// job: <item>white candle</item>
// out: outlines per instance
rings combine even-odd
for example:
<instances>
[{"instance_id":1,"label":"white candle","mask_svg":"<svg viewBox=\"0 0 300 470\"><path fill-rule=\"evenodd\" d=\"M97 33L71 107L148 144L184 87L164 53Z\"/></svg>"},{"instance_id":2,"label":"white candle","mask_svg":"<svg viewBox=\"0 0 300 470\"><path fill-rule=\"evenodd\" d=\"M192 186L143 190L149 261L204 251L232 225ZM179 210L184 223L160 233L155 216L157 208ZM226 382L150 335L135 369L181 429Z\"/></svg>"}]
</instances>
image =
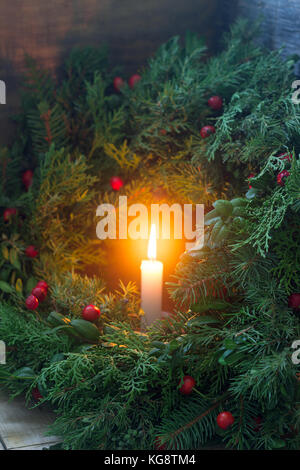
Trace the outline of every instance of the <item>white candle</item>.
<instances>
[{"instance_id":1,"label":"white candle","mask_svg":"<svg viewBox=\"0 0 300 470\"><path fill-rule=\"evenodd\" d=\"M141 266L141 307L145 314L143 322L145 326L148 326L156 320L161 318L162 308L162 290L163 268L162 262L156 260L156 227L154 223L151 227L148 249L148 260L143 260Z\"/></svg>"}]
</instances>

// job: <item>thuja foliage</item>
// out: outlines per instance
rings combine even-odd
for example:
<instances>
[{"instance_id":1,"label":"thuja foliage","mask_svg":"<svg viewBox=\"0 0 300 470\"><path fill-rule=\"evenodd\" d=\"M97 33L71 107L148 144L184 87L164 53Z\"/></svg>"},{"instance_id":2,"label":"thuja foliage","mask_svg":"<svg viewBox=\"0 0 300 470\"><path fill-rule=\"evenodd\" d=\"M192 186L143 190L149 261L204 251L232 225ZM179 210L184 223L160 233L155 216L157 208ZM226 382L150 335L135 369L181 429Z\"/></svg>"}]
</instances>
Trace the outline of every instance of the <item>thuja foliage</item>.
<instances>
[{"instance_id":1,"label":"thuja foliage","mask_svg":"<svg viewBox=\"0 0 300 470\"><path fill-rule=\"evenodd\" d=\"M38 406L51 405L58 417L49 432L60 435L63 449L195 449L215 440L237 449L299 449L300 412L297 367L291 360L293 341L300 338L299 312L288 304L289 296L299 292L299 189L300 185L299 142L299 107L291 102L294 58L282 60L279 52L264 51L251 41L257 29L240 20L224 39L224 48L218 56L210 57L202 40L189 33L183 43L176 37L164 44L150 60L133 90L126 83L117 93L112 86L114 72L109 69L105 49L73 50L57 80L28 58L28 81L23 96L23 109L18 119L20 130L13 147L0 150L1 177L1 207L17 209L9 219L0 221L1 234L0 287L1 292L0 337L7 345L7 366L1 366L1 381L14 395L26 392L29 405ZM109 244L96 238L96 206L102 202L116 204L119 194L127 195L130 202L161 202L202 203L206 205L205 245L184 253L179 260L173 280L168 287L174 303L174 312L142 333L138 290L132 282L110 293L96 268L109 260ZM25 298L39 279L45 279L50 286L47 298L32 314L25 307ZM93 324L80 323L82 308L89 304L100 306L102 316ZM234 424L224 432L217 427L216 416L225 409L234 415ZM184 396L178 391L184 375L191 375L197 384L191 394ZM21 174L27 169L34 169L34 180L27 192L22 185ZM223 109L215 112L206 104L212 94L223 98ZM112 192L109 178L118 173L125 183L120 192ZM215 126L216 132L204 140L199 130L207 124ZM26 257L25 247L31 244L38 246L39 255L33 259ZM32 391L37 387L42 397L37 403L32 401Z\"/></svg>"}]
</instances>

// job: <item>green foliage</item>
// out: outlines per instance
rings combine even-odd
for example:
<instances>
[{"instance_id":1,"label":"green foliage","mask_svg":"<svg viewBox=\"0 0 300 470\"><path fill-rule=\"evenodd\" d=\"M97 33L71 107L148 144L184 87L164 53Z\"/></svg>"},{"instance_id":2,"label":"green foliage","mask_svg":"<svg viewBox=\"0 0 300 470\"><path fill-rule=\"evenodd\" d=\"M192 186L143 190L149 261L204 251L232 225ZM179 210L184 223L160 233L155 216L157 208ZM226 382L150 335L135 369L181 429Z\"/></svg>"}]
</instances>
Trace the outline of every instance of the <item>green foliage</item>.
<instances>
[{"instance_id":1,"label":"green foliage","mask_svg":"<svg viewBox=\"0 0 300 470\"><path fill-rule=\"evenodd\" d=\"M88 159L90 159L94 156L95 152L98 152L104 148L105 144L113 144L120 141L120 140L124 135L124 125L126 116L122 107L114 109L114 96L107 96L106 93L107 84L99 74L95 74L94 80L92 84L86 83L87 93L86 100L91 118L91 127L93 134L93 142L88 154ZM103 165L103 158L99 160Z\"/></svg>"},{"instance_id":2,"label":"green foliage","mask_svg":"<svg viewBox=\"0 0 300 470\"><path fill-rule=\"evenodd\" d=\"M260 173L254 178L253 187L257 194L251 201L248 212L248 229L249 235L245 241L237 244L238 247L244 244L253 246L263 257L269 248L270 242L274 233L283 223L285 217L292 209L294 205L299 199L299 189L296 191L290 189L300 184L300 162L293 157L293 163L284 164L280 157L271 157ZM276 177L285 167L289 166L289 175L283 186L276 184ZM263 202L260 201L263 196Z\"/></svg>"},{"instance_id":3,"label":"green foliage","mask_svg":"<svg viewBox=\"0 0 300 470\"><path fill-rule=\"evenodd\" d=\"M0 287L1 297L8 297L4 294L11 294L16 300L24 293L28 294L35 285L36 283L33 277L28 275L32 269L32 267L36 262L35 260L31 260L24 254L24 241L20 239L20 234L13 231L16 227L14 226L9 236L2 232L2 239L0 245L1 249L0 256Z\"/></svg>"},{"instance_id":4,"label":"green foliage","mask_svg":"<svg viewBox=\"0 0 300 470\"><path fill-rule=\"evenodd\" d=\"M40 175L41 184L37 196L33 222L39 235L42 248L41 259L46 269L45 276L49 277L48 270L54 274L79 269L84 265L96 263L101 260L102 252L96 239L87 238L95 219L92 209L91 201L96 196L92 186L97 182L98 178L89 174L85 157L81 155L73 157L63 149L57 150L52 146L41 162ZM66 233L71 234L66 238Z\"/></svg>"},{"instance_id":5,"label":"green foliage","mask_svg":"<svg viewBox=\"0 0 300 470\"><path fill-rule=\"evenodd\" d=\"M45 322L41 321L35 314L30 314L22 310L22 311L8 304L2 303L0 305L1 320L0 325L0 338L6 343L7 355L7 370L11 373L24 366L24 358L26 358L26 367L30 367L36 374L43 367L48 364L51 359L55 354L69 351L72 346L72 341L66 336L62 336L54 331L50 334L46 333L48 328ZM24 390L24 384L22 380L16 381L14 377L9 377L5 384L16 394ZM25 388L31 385L32 380L25 384Z\"/></svg>"},{"instance_id":6,"label":"green foliage","mask_svg":"<svg viewBox=\"0 0 300 470\"><path fill-rule=\"evenodd\" d=\"M69 273L57 281L51 291L52 298L57 309L59 311L65 314L70 314L73 316L80 316L83 308L88 304L101 305L103 298L103 291L105 287L102 279L96 278L89 278L86 276L80 276L74 273Z\"/></svg>"}]
</instances>

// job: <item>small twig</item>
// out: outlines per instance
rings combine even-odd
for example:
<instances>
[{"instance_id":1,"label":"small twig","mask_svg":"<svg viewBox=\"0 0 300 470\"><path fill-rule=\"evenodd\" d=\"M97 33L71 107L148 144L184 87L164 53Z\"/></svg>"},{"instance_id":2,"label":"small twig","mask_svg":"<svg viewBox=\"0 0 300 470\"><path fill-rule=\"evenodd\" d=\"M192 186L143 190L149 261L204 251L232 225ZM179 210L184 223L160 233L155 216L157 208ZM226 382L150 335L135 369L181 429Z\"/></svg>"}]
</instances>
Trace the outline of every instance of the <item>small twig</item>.
<instances>
[{"instance_id":1,"label":"small twig","mask_svg":"<svg viewBox=\"0 0 300 470\"><path fill-rule=\"evenodd\" d=\"M243 330L238 333L235 334L235 337L237 337L245 333L251 329L253 328L253 326L249 326L249 327Z\"/></svg>"},{"instance_id":2,"label":"small twig","mask_svg":"<svg viewBox=\"0 0 300 470\"><path fill-rule=\"evenodd\" d=\"M193 420L186 424L181 427L177 430L171 435L172 439L182 432L186 429L194 425L194 424L202 419L209 414L223 402L226 398L229 392L225 392L222 397L209 408L203 413L195 418Z\"/></svg>"}]
</instances>

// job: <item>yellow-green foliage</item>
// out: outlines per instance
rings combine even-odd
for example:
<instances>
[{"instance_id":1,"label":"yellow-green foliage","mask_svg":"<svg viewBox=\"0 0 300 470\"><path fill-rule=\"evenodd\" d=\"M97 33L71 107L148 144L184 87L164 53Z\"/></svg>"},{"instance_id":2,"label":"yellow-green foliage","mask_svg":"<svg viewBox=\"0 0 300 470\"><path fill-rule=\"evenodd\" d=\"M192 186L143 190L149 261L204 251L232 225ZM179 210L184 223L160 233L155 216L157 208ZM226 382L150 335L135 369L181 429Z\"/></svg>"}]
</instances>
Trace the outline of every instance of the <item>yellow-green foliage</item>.
<instances>
[{"instance_id":1,"label":"yellow-green foliage","mask_svg":"<svg viewBox=\"0 0 300 470\"><path fill-rule=\"evenodd\" d=\"M100 240L96 239L95 228L95 205L91 202L95 195L94 184L99 181L98 177L87 174L88 168L84 156L80 155L70 156L63 148L57 151L52 146L50 150L45 156L45 160L41 164L41 183L34 216L33 222L39 233L41 250L40 257L40 270L46 278L55 274L63 275L67 271L82 270L84 266L91 265L95 263L99 264L103 258L103 253L100 247Z\"/></svg>"},{"instance_id":2,"label":"yellow-green foliage","mask_svg":"<svg viewBox=\"0 0 300 470\"><path fill-rule=\"evenodd\" d=\"M51 289L51 295L56 308L60 313L73 316L79 316L86 305L93 304L99 307L103 300L103 293L105 286L104 281L98 277L91 278L74 273L68 273L66 276L58 280L53 285Z\"/></svg>"},{"instance_id":3,"label":"yellow-green foliage","mask_svg":"<svg viewBox=\"0 0 300 470\"><path fill-rule=\"evenodd\" d=\"M74 273L68 273L65 277L55 280L51 289L51 297L56 310L70 317L76 317L80 316L84 307L89 304L96 305L101 311L100 319L101 323L120 320L129 322L134 327L138 327L141 315L143 314L139 306L139 293L135 283L131 282L125 285L120 281L119 288L113 292L105 293L105 285L103 280L98 277L92 277L84 276Z\"/></svg>"},{"instance_id":4,"label":"yellow-green foliage","mask_svg":"<svg viewBox=\"0 0 300 470\"><path fill-rule=\"evenodd\" d=\"M120 167L121 169L134 170L138 167L141 161L141 157L136 155L135 153L132 153L127 144L127 140L125 140L120 148L117 148L114 144L110 143L105 144L104 148L106 155L114 159Z\"/></svg>"}]
</instances>

